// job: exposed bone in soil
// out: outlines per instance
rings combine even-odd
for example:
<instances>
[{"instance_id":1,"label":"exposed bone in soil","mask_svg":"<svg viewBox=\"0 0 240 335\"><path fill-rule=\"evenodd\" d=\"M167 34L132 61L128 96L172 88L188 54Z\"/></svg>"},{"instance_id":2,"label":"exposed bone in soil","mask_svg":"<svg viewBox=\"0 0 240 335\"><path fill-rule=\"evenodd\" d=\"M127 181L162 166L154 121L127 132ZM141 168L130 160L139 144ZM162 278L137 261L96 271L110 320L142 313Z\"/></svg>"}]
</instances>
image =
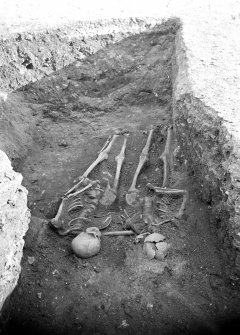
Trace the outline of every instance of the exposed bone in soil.
<instances>
[{"instance_id":1,"label":"exposed bone in soil","mask_svg":"<svg viewBox=\"0 0 240 335\"><path fill-rule=\"evenodd\" d=\"M151 126L146 143L140 155L139 162L137 168L133 177L133 180L131 185L126 195L126 202L131 206L135 206L137 205L139 201L138 196L139 190L136 188L137 184L137 180L144 166L148 161L149 157L149 151L154 130L153 126Z\"/></svg>"},{"instance_id":2,"label":"exposed bone in soil","mask_svg":"<svg viewBox=\"0 0 240 335\"><path fill-rule=\"evenodd\" d=\"M13 102L10 107L17 112L21 108L28 113L32 123L33 146L26 157L15 166L23 173L25 185L29 191L29 204L32 214L31 226L27 234L20 281L3 312L3 318L7 321L4 333L18 332L42 334L189 334L199 331L216 333L220 331L222 321L239 315L239 303L237 281L226 277L213 227L209 221L209 208L199 201L192 177L187 176L185 164L178 159L174 163L168 187L189 191L185 217L178 220L151 228L164 235L171 246L164 260L150 260L144 255L142 242L136 244L136 234L145 233L152 218L148 216L148 221L144 222L142 201L137 207L129 206L126 201L126 195L132 182L142 150L146 143L150 124L155 126L148 155L149 163L139 174L137 187L139 199L151 198L152 216L159 221L164 220L161 216L175 214L181 206L182 199L170 197L164 194L161 198L152 194L146 184L162 185L164 177L163 165L158 161L164 151L166 140L163 129L172 125L171 104L172 89L171 82L171 58L174 51L174 28L129 37L120 42L69 66L11 95ZM74 256L70 247L73 236L68 235L61 237L47 225L39 225L39 217L45 222L52 220L57 214L62 196L71 188L75 180L84 173L95 159L109 137L120 128L129 133L125 155L125 161L121 171L116 201L107 208L95 202L95 209L85 222L79 221L79 227L83 232L88 227L104 227L107 216L111 215L112 219L103 232L123 231L135 234L127 236L104 236L101 242L101 251L95 257L83 260ZM122 135L114 143L107 158L92 170L88 177L103 182L105 175L114 176L116 171L116 158L122 147ZM89 188L74 198L70 197L64 212L64 225L82 215L81 204L93 205L93 189ZM129 217L125 221L131 227L124 226L121 217L126 211ZM34 257L34 262L28 263L28 257ZM19 96L24 103L24 108L18 100ZM173 137L171 151L176 143Z\"/></svg>"},{"instance_id":3,"label":"exposed bone in soil","mask_svg":"<svg viewBox=\"0 0 240 335\"><path fill-rule=\"evenodd\" d=\"M116 172L113 186L111 189L109 182L108 183L108 184L101 200L100 201L102 205L108 206L112 204L113 204L116 199L117 195L117 191L119 183L120 176L122 165L124 161L125 157L125 152L127 141L127 137L125 137L124 140L124 142L120 152L119 155L117 155L115 159L117 163Z\"/></svg>"}]
</instances>

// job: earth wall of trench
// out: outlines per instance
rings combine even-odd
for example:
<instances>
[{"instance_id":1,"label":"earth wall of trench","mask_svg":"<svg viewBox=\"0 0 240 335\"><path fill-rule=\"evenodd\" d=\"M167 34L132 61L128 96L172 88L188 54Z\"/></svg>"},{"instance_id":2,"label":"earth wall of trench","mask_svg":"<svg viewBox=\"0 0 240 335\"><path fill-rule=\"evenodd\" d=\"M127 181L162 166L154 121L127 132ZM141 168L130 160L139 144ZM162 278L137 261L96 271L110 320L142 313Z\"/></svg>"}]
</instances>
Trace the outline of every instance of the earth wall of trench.
<instances>
[{"instance_id":1,"label":"earth wall of trench","mask_svg":"<svg viewBox=\"0 0 240 335\"><path fill-rule=\"evenodd\" d=\"M194 175L199 188L199 196L212 208L212 221L219 238L219 245L226 262L226 267L231 275L240 275L240 199L239 195L240 179L240 148L239 141L229 129L228 123L224 118L220 116L218 111L208 105L199 97L195 93L192 87L191 76L191 63L189 60L192 56L185 44L183 31L181 28L177 34L175 42L176 46L176 52L173 64L173 118L175 129L180 147L188 165L189 173Z\"/></svg>"}]
</instances>

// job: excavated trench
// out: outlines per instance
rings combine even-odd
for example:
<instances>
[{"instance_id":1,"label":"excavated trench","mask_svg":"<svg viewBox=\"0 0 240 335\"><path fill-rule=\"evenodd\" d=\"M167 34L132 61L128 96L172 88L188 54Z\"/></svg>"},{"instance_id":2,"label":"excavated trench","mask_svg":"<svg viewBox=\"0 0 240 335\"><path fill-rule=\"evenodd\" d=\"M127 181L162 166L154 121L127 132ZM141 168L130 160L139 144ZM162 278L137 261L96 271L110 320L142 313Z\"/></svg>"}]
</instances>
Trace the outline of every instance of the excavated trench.
<instances>
[{"instance_id":1,"label":"excavated trench","mask_svg":"<svg viewBox=\"0 0 240 335\"><path fill-rule=\"evenodd\" d=\"M229 329L239 312L239 300L224 267L221 250L221 242L216 237L216 229L211 213L211 206L200 200L198 185L187 169L187 162L180 149L174 134L169 146L168 188L188 190L188 198L183 216L175 218L183 199L177 196L159 195L147 187L148 182L161 188L164 177L164 165L160 158L166 146L168 132L172 125L173 65L175 54L175 36L179 26L176 21L170 21L150 31L127 36L52 73L11 93L4 104L4 109L12 119L3 126L5 133L3 147L14 163L14 169L22 173L24 178L23 183L29 192L28 203L32 215L29 229L26 235L21 275L17 287L2 309L3 333L8 334L19 332L41 334L160 334L219 333ZM70 202L63 208L62 219L54 225L48 224L57 214L62 197L97 157L107 139L115 133L119 134L110 151L107 159L100 163L88 176L92 180L99 180L100 200L108 184L113 185L116 168L116 157L122 148L123 140L127 138L126 150L115 201L108 206L96 201L86 220L78 219L72 222L77 224L78 231L68 229L76 226L68 225L71 220L81 216L82 206L68 212ZM91 226L99 227L102 232L132 230L135 234L128 236L101 236L101 252L89 259L76 258L71 249L71 241L76 234ZM136 240L137 234L155 231L164 235L169 248L162 259L150 259L143 251L143 239ZM129 205L126 200L141 154L152 125L154 129L147 161L137 180L138 200L136 207ZM92 192L87 191L78 197L84 208L93 204Z\"/></svg>"}]
</instances>

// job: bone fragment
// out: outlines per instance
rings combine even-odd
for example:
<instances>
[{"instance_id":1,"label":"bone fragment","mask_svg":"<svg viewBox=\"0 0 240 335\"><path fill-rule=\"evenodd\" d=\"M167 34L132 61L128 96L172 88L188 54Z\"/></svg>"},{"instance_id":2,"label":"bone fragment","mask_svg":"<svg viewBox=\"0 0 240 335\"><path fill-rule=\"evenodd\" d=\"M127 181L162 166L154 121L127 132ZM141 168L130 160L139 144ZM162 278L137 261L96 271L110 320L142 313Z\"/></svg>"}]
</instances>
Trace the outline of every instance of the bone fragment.
<instances>
[{"instance_id":1,"label":"bone fragment","mask_svg":"<svg viewBox=\"0 0 240 335\"><path fill-rule=\"evenodd\" d=\"M70 227L73 222L77 220L81 220L88 223L89 221L90 223L90 219L87 218L82 216L80 216L78 217L73 219L68 222L68 226Z\"/></svg>"},{"instance_id":2,"label":"bone fragment","mask_svg":"<svg viewBox=\"0 0 240 335\"><path fill-rule=\"evenodd\" d=\"M165 195L183 195L187 192L186 190L176 189L166 188L154 186L153 184L149 183L148 182L146 186L150 189L154 191L158 194Z\"/></svg>"},{"instance_id":3,"label":"bone fragment","mask_svg":"<svg viewBox=\"0 0 240 335\"><path fill-rule=\"evenodd\" d=\"M166 195L181 195L183 196L183 200L180 208L176 216L175 217L179 219L181 219L184 213L186 206L186 205L188 198L188 191L186 190L175 189L158 187L153 185L150 183L148 183L147 186L149 189L154 190L157 194Z\"/></svg>"},{"instance_id":4,"label":"bone fragment","mask_svg":"<svg viewBox=\"0 0 240 335\"><path fill-rule=\"evenodd\" d=\"M157 219L154 217L153 212L153 201L152 197L150 197L146 196L144 199L144 203L143 216L144 222L149 225L149 226L154 225L157 223Z\"/></svg>"},{"instance_id":5,"label":"bone fragment","mask_svg":"<svg viewBox=\"0 0 240 335\"><path fill-rule=\"evenodd\" d=\"M163 180L162 187L166 187L169 181L169 164L170 152L171 140L172 142L173 126L169 127L167 133L167 137L165 147L163 152L160 158L163 162Z\"/></svg>"},{"instance_id":6,"label":"bone fragment","mask_svg":"<svg viewBox=\"0 0 240 335\"><path fill-rule=\"evenodd\" d=\"M108 159L108 156L111 149L115 141L119 136L118 134L114 134L111 140L106 148L102 151L100 153L96 160L94 161L80 178L81 179L87 178L88 176L96 166L104 160Z\"/></svg>"},{"instance_id":7,"label":"bone fragment","mask_svg":"<svg viewBox=\"0 0 240 335\"><path fill-rule=\"evenodd\" d=\"M153 226L159 226L165 223L171 222L173 220L170 218L156 223L152 223Z\"/></svg>"},{"instance_id":8,"label":"bone fragment","mask_svg":"<svg viewBox=\"0 0 240 335\"><path fill-rule=\"evenodd\" d=\"M114 181L113 189L116 193L118 186L119 180L122 166L125 158L125 152L128 136L127 134L124 138L124 142L120 152L118 156L117 155L115 159L117 163L117 166L116 173Z\"/></svg>"},{"instance_id":9,"label":"bone fragment","mask_svg":"<svg viewBox=\"0 0 240 335\"><path fill-rule=\"evenodd\" d=\"M188 199L188 193L189 192L185 191L185 194L184 194L182 203L177 215L175 216L177 219L181 219L183 215L186 208L186 204Z\"/></svg>"},{"instance_id":10,"label":"bone fragment","mask_svg":"<svg viewBox=\"0 0 240 335\"><path fill-rule=\"evenodd\" d=\"M111 135L109 135L106 141L101 149L98 153L102 152L108 145L110 141L111 137Z\"/></svg>"},{"instance_id":11,"label":"bone fragment","mask_svg":"<svg viewBox=\"0 0 240 335\"><path fill-rule=\"evenodd\" d=\"M113 231L102 233L102 235L107 236L128 236L136 234L133 232L135 231L129 230L126 230L122 231Z\"/></svg>"},{"instance_id":12,"label":"bone fragment","mask_svg":"<svg viewBox=\"0 0 240 335\"><path fill-rule=\"evenodd\" d=\"M151 126L146 144L142 151L139 159L139 163L134 175L132 183L126 195L126 200L129 205L134 205L134 204L136 201L138 190L136 189L136 185L138 177L143 167L148 160L148 155L154 130L153 126Z\"/></svg>"},{"instance_id":13,"label":"bone fragment","mask_svg":"<svg viewBox=\"0 0 240 335\"><path fill-rule=\"evenodd\" d=\"M72 205L68 210L68 213L77 209L77 208L82 209L83 207L83 206L82 202L76 202L73 204Z\"/></svg>"},{"instance_id":14,"label":"bone fragment","mask_svg":"<svg viewBox=\"0 0 240 335\"><path fill-rule=\"evenodd\" d=\"M57 223L58 225L58 222L62 213L63 209L63 207L67 199L65 198L63 198L58 209L58 211L56 215L53 219L50 220L50 223L55 226L56 226Z\"/></svg>"},{"instance_id":15,"label":"bone fragment","mask_svg":"<svg viewBox=\"0 0 240 335\"><path fill-rule=\"evenodd\" d=\"M78 195L82 193L88 189L92 187L92 183L89 184L80 190L73 193L71 193L67 195L66 194L66 198L70 198Z\"/></svg>"},{"instance_id":16,"label":"bone fragment","mask_svg":"<svg viewBox=\"0 0 240 335\"><path fill-rule=\"evenodd\" d=\"M100 181L98 180L94 180L96 181L90 181L89 184L80 190L73 193L71 193L65 196L68 198L74 197L82 193L93 186L94 186L100 183Z\"/></svg>"}]
</instances>

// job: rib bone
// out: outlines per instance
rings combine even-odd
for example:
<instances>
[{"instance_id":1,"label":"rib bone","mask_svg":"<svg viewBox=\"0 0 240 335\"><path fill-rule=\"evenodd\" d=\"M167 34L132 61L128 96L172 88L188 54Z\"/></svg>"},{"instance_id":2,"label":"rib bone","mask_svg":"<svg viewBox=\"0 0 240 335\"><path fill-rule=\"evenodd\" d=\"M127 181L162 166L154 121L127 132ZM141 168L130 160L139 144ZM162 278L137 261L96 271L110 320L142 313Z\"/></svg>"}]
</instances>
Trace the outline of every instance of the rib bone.
<instances>
[{"instance_id":1,"label":"rib bone","mask_svg":"<svg viewBox=\"0 0 240 335\"><path fill-rule=\"evenodd\" d=\"M117 167L115 176L113 188L111 188L109 183L109 181L104 194L101 200L100 199L100 203L106 206L108 206L112 204L115 200L120 176L121 170L125 156L125 152L127 140L127 136L125 136L123 145L119 154L115 159L117 163Z\"/></svg>"},{"instance_id":2,"label":"rib bone","mask_svg":"<svg viewBox=\"0 0 240 335\"><path fill-rule=\"evenodd\" d=\"M183 196L183 200L180 208L178 212L175 216L176 218L181 219L184 213L186 207L186 203L188 199L188 191L186 190L177 189L165 188L155 186L150 183L149 182L146 186L150 189L155 191L157 194L166 195L181 195Z\"/></svg>"},{"instance_id":3,"label":"rib bone","mask_svg":"<svg viewBox=\"0 0 240 335\"><path fill-rule=\"evenodd\" d=\"M143 167L148 160L148 155L150 147L152 137L154 130L153 126L151 126L146 144L142 151L139 159L139 163L135 173L133 179L132 183L126 195L126 200L128 204L132 206L135 204L136 204L138 190L136 189L136 185L138 177Z\"/></svg>"},{"instance_id":4,"label":"rib bone","mask_svg":"<svg viewBox=\"0 0 240 335\"><path fill-rule=\"evenodd\" d=\"M73 191L80 186L84 179L88 177L88 176L96 166L104 160L108 159L108 155L112 147L112 146L119 135L120 134L114 134L111 140L106 148L100 152L96 160L93 162L79 179L80 181L76 184L69 190L65 193L65 196L69 194Z\"/></svg>"}]
</instances>

